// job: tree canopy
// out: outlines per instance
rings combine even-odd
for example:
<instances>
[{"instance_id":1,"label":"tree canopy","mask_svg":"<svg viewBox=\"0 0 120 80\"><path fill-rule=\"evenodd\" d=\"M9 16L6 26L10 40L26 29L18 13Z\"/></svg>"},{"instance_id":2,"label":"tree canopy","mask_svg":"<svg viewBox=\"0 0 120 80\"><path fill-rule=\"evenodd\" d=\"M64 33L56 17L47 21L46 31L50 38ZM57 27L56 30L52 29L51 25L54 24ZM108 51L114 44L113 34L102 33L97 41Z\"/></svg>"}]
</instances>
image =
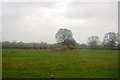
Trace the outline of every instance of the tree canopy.
<instances>
[{"instance_id":1,"label":"tree canopy","mask_svg":"<svg viewBox=\"0 0 120 80\"><path fill-rule=\"evenodd\" d=\"M107 48L114 49L114 47L117 42L117 34L113 32L109 32L104 35L103 43Z\"/></svg>"},{"instance_id":2,"label":"tree canopy","mask_svg":"<svg viewBox=\"0 0 120 80\"><path fill-rule=\"evenodd\" d=\"M91 36L89 37L88 38L88 45L89 45L91 49L96 48L99 42L99 37L97 36Z\"/></svg>"},{"instance_id":3,"label":"tree canopy","mask_svg":"<svg viewBox=\"0 0 120 80\"><path fill-rule=\"evenodd\" d=\"M55 37L58 43L61 43L63 45L74 45L75 43L75 41L73 37L72 31L68 29L64 29L60 28L56 34Z\"/></svg>"}]
</instances>

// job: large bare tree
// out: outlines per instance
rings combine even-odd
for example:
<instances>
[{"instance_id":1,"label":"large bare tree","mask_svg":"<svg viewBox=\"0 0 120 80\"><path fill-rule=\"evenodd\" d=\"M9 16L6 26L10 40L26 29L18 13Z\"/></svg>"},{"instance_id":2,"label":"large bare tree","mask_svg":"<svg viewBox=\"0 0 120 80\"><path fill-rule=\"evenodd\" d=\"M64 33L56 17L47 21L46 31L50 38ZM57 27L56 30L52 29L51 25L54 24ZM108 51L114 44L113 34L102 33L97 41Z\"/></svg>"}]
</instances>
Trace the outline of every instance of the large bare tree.
<instances>
[{"instance_id":1,"label":"large bare tree","mask_svg":"<svg viewBox=\"0 0 120 80\"><path fill-rule=\"evenodd\" d=\"M97 46L99 42L99 37L97 36L92 36L88 37L88 45L89 45L91 49L95 49Z\"/></svg>"},{"instance_id":2,"label":"large bare tree","mask_svg":"<svg viewBox=\"0 0 120 80\"><path fill-rule=\"evenodd\" d=\"M55 37L58 43L61 43L63 45L67 45L67 46L71 45L74 46L75 42L74 38L73 37L72 31L68 29L64 29L60 28L56 34Z\"/></svg>"},{"instance_id":3,"label":"large bare tree","mask_svg":"<svg viewBox=\"0 0 120 80\"><path fill-rule=\"evenodd\" d=\"M105 34L104 37L103 42L105 46L106 44L107 48L111 49L115 49L114 48L117 42L117 37L116 33L112 32L109 32Z\"/></svg>"}]
</instances>

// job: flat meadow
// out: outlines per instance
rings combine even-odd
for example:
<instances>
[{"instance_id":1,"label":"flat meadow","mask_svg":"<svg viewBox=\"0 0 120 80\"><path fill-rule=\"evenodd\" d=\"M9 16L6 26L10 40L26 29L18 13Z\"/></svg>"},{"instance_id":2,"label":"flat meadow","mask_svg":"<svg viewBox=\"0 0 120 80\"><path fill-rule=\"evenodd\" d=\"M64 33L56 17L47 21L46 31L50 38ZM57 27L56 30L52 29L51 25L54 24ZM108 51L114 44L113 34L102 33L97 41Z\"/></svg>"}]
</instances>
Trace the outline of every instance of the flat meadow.
<instances>
[{"instance_id":1,"label":"flat meadow","mask_svg":"<svg viewBox=\"0 0 120 80\"><path fill-rule=\"evenodd\" d=\"M59 52L54 51L49 49L3 49L2 52L2 77L5 78L50 78L52 74L54 77L55 78L117 78L118 76L118 51L112 50L90 50L78 49L69 51Z\"/></svg>"}]
</instances>

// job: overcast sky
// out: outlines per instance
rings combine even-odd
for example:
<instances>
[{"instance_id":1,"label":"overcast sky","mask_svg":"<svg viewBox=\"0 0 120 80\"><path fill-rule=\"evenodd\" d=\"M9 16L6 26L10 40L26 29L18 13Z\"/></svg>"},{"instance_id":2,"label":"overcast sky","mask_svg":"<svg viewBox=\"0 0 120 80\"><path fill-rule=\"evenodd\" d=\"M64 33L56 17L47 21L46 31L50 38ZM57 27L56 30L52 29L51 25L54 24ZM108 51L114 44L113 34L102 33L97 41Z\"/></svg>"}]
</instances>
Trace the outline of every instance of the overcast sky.
<instances>
[{"instance_id":1,"label":"overcast sky","mask_svg":"<svg viewBox=\"0 0 120 80\"><path fill-rule=\"evenodd\" d=\"M4 2L2 5L2 26L3 24L2 30L2 34L3 40L13 41L13 40L17 41L30 42L41 42L54 43L56 42L55 35L59 29L60 28L65 28L69 29L73 32L73 36L75 40L79 43L86 43L89 36L95 35L99 36L101 42L103 38L105 33L110 32L118 32L118 3L116 2L80 2L72 1L74 2L69 2L69 0L56 0L58 1L50 2Z\"/></svg>"}]
</instances>

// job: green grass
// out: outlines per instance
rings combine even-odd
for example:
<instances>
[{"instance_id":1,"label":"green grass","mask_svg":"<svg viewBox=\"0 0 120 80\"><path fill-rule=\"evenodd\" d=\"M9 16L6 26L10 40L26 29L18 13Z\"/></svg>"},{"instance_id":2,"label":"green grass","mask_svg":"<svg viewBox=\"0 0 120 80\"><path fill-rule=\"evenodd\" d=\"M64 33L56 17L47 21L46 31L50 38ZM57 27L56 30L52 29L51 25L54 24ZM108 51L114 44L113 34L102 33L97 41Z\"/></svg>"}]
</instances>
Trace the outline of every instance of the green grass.
<instances>
[{"instance_id":1,"label":"green grass","mask_svg":"<svg viewBox=\"0 0 120 80\"><path fill-rule=\"evenodd\" d=\"M62 52L55 52L51 50L31 50L13 49L3 49L2 55L3 61L2 67L3 71L2 74L3 78L50 78L52 74L56 78L114 78L118 77L118 53L117 51L107 50L77 50Z\"/></svg>"},{"instance_id":2,"label":"green grass","mask_svg":"<svg viewBox=\"0 0 120 80\"><path fill-rule=\"evenodd\" d=\"M2 49L0 47L0 79L2 76Z\"/></svg>"}]
</instances>

